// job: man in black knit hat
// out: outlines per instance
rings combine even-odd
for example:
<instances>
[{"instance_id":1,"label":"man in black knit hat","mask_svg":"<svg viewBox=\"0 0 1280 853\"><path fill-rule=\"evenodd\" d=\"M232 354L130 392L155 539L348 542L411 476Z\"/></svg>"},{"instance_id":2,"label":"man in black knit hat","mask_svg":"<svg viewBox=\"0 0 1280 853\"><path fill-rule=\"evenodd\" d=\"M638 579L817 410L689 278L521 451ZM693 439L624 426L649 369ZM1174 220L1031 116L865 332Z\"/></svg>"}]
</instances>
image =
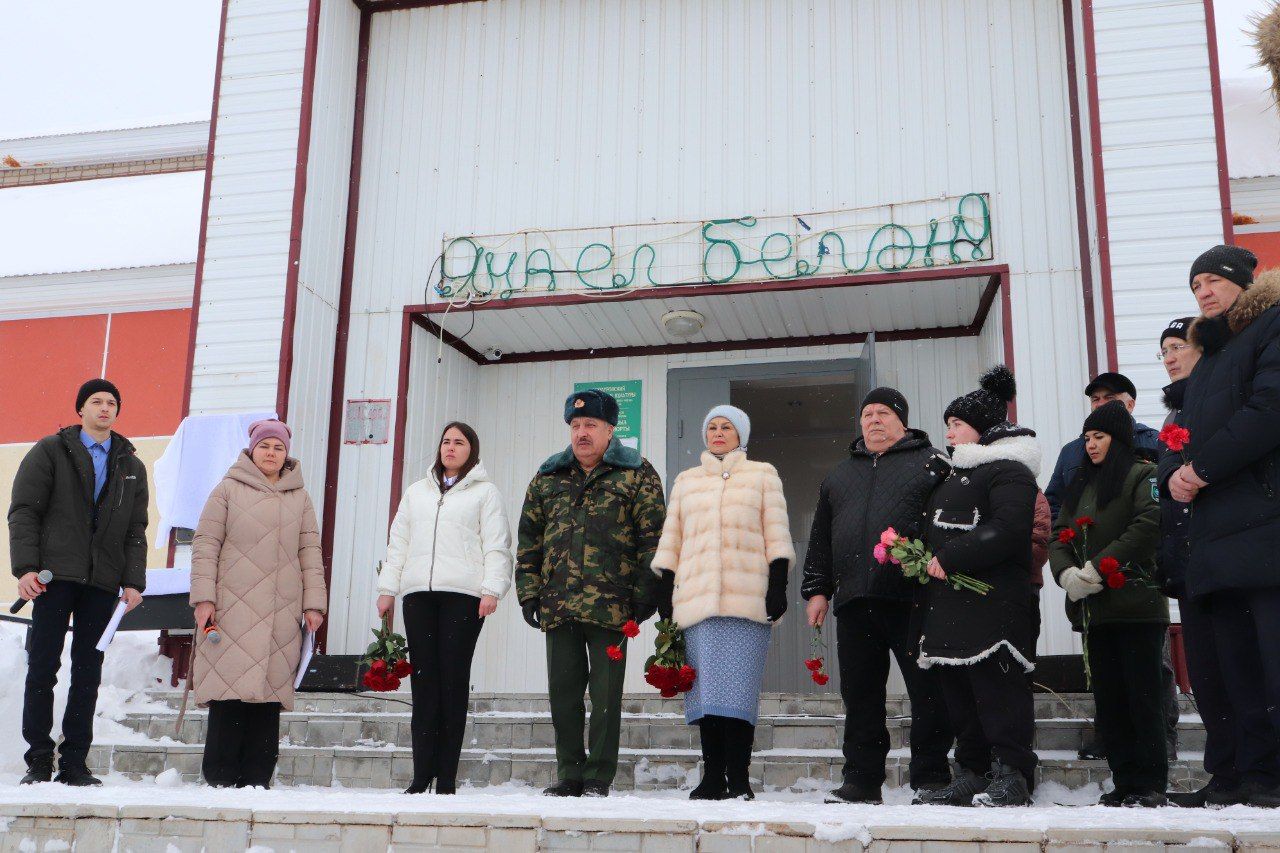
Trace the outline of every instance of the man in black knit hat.
<instances>
[{"instance_id":1,"label":"man in black knit hat","mask_svg":"<svg viewBox=\"0 0 1280 853\"><path fill-rule=\"evenodd\" d=\"M1202 794L1207 805L1247 804L1263 807L1280 807L1280 654L1280 575L1275 566L1280 542L1280 271L1268 270L1254 279L1257 257L1239 246L1217 246L1205 252L1193 263L1188 280L1202 314L1190 328L1188 341L1203 351L1186 385L1177 423L1191 434L1184 454L1168 454L1160 460L1159 481L1169 498L1191 505L1187 529L1189 544L1184 580L1186 596L1206 606L1217 653L1217 664L1235 721L1234 778L1219 771Z\"/></svg>"},{"instance_id":2,"label":"man in black knit hat","mask_svg":"<svg viewBox=\"0 0 1280 853\"><path fill-rule=\"evenodd\" d=\"M888 526L907 536L917 535L925 502L949 468L923 431L907 428L909 409L906 398L894 388L878 388L867 394L860 412L861 437L852 444L850 458L840 463L821 484L805 562L801 595L808 601L807 614L810 625L820 626L830 611L835 614L841 693L845 708L843 783L827 802L880 802L890 741L886 726L886 683L893 654L905 679L912 709L910 783L917 790L941 787L950 782L949 752L952 736L935 673L919 669L909 633L915 583L875 562L873 549Z\"/></svg>"},{"instance_id":3,"label":"man in black knit hat","mask_svg":"<svg viewBox=\"0 0 1280 853\"><path fill-rule=\"evenodd\" d=\"M95 648L119 598L131 609L140 602L146 579L148 492L146 469L128 440L111 430L120 412L120 393L106 379L93 379L81 386L74 405L81 422L40 440L24 458L15 477L8 516L12 570L19 581L19 596L34 601L22 726L29 748L25 756L28 769L23 785L52 779L55 745L51 737L55 685L69 623L72 627L71 678L58 755L58 782L78 787L102 784L86 768L104 654ZM53 574L46 584L39 579L42 570Z\"/></svg>"}]
</instances>

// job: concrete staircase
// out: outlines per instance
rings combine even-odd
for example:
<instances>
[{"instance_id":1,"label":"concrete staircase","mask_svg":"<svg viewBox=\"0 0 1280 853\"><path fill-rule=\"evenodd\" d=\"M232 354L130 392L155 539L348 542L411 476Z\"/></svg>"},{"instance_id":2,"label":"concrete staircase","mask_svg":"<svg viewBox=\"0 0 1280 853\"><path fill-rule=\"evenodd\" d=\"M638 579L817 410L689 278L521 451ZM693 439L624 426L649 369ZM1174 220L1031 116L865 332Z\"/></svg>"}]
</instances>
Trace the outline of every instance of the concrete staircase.
<instances>
[{"instance_id":1,"label":"concrete staircase","mask_svg":"<svg viewBox=\"0 0 1280 853\"><path fill-rule=\"evenodd\" d=\"M299 697L295 711L283 715L277 784L403 789L412 777L409 693L371 695L307 694ZM751 776L767 789L813 790L838 784L843 760L839 749L843 720L839 698L766 694L762 700ZM472 701L458 782L485 785L520 782L538 787L552 783L554 774L554 740L546 698L528 695L475 695ZM652 790L691 786L697 782L700 753L697 728L685 725L681 702L646 694L625 698L618 789ZM93 769L143 777L176 767L186 781L198 781L207 714L189 709L181 731L175 733L180 692L152 694L168 706L164 711L129 714L123 724L156 743L98 743L89 759ZM1109 778L1106 762L1080 761L1075 757L1088 732L1094 704L1088 695L1036 695L1036 748L1041 757L1040 778L1074 788ZM1171 785L1194 787L1204 779L1199 760L1204 746L1204 728L1184 696L1179 759L1171 769ZM887 703L891 741L887 783L897 786L908 782L909 700L892 696Z\"/></svg>"}]
</instances>

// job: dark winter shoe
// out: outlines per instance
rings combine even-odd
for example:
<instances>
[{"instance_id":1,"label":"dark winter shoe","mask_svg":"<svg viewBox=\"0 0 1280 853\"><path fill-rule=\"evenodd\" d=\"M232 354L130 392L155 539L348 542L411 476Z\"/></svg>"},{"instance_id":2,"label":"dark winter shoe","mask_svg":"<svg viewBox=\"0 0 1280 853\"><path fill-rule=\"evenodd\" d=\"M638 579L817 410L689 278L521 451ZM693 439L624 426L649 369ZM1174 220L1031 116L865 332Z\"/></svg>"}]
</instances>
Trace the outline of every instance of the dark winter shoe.
<instances>
[{"instance_id":1,"label":"dark winter shoe","mask_svg":"<svg viewBox=\"0 0 1280 853\"><path fill-rule=\"evenodd\" d=\"M1162 792L1135 792L1127 795L1123 801L1123 806L1129 808L1154 808L1167 806L1169 802L1166 795Z\"/></svg>"},{"instance_id":2,"label":"dark winter shoe","mask_svg":"<svg viewBox=\"0 0 1280 853\"><path fill-rule=\"evenodd\" d=\"M747 722L735 719L726 720L722 735L723 739L727 784L727 799L754 800L754 793L750 786L750 764L754 740L755 727Z\"/></svg>"},{"instance_id":3,"label":"dark winter shoe","mask_svg":"<svg viewBox=\"0 0 1280 853\"><path fill-rule=\"evenodd\" d=\"M1227 807L1246 804L1252 796L1262 788L1258 785L1244 782L1232 787L1223 787L1216 790L1208 791L1205 798L1205 804L1209 807Z\"/></svg>"},{"instance_id":4,"label":"dark winter shoe","mask_svg":"<svg viewBox=\"0 0 1280 853\"><path fill-rule=\"evenodd\" d=\"M912 802L919 805L944 805L962 807L973 806L975 796L984 792L987 787L986 779L967 769L961 768L956 777L950 784L932 790L923 789L916 792Z\"/></svg>"},{"instance_id":5,"label":"dark winter shoe","mask_svg":"<svg viewBox=\"0 0 1280 853\"><path fill-rule=\"evenodd\" d=\"M705 775L698 785L690 792L689 800L722 800L728 798L728 788L726 779L722 772L718 774Z\"/></svg>"},{"instance_id":6,"label":"dark winter shoe","mask_svg":"<svg viewBox=\"0 0 1280 853\"><path fill-rule=\"evenodd\" d=\"M1256 786L1248 793L1247 800L1248 805L1259 808L1280 808L1280 785L1269 787Z\"/></svg>"},{"instance_id":7,"label":"dark winter shoe","mask_svg":"<svg viewBox=\"0 0 1280 853\"><path fill-rule=\"evenodd\" d=\"M581 796L586 797L606 797L609 795L610 787L609 783L599 780L585 780L582 785L582 791Z\"/></svg>"},{"instance_id":8,"label":"dark winter shoe","mask_svg":"<svg viewBox=\"0 0 1280 853\"><path fill-rule=\"evenodd\" d=\"M456 795L456 783L437 782L434 792L438 795Z\"/></svg>"},{"instance_id":9,"label":"dark winter shoe","mask_svg":"<svg viewBox=\"0 0 1280 853\"><path fill-rule=\"evenodd\" d=\"M1078 759L1083 761L1090 760L1100 760L1104 761L1108 758L1105 750L1100 743L1095 742L1086 745L1077 752Z\"/></svg>"},{"instance_id":10,"label":"dark winter shoe","mask_svg":"<svg viewBox=\"0 0 1280 853\"><path fill-rule=\"evenodd\" d=\"M690 794L690 800L721 800L727 798L728 794L725 759L725 744L723 738L723 729L718 719L708 716L699 721L701 733L701 745L703 761L702 779Z\"/></svg>"},{"instance_id":11,"label":"dark winter shoe","mask_svg":"<svg viewBox=\"0 0 1280 853\"><path fill-rule=\"evenodd\" d=\"M977 806L992 807L1025 806L1030 804L1030 794L1026 779L1017 769L1003 765L998 759L993 762L992 769L988 776L990 781L985 791L974 796L973 804Z\"/></svg>"},{"instance_id":12,"label":"dark winter shoe","mask_svg":"<svg viewBox=\"0 0 1280 853\"><path fill-rule=\"evenodd\" d=\"M432 790L433 780L420 781L414 780L409 787L404 790L403 794L415 795L429 792Z\"/></svg>"},{"instance_id":13,"label":"dark winter shoe","mask_svg":"<svg viewBox=\"0 0 1280 853\"><path fill-rule=\"evenodd\" d=\"M1195 791L1185 792L1181 791L1167 792L1166 796L1171 805L1184 808L1204 808L1208 803L1208 798L1211 794L1218 793L1234 792L1238 791L1238 785L1224 782L1217 777L1213 777L1207 784Z\"/></svg>"},{"instance_id":14,"label":"dark winter shoe","mask_svg":"<svg viewBox=\"0 0 1280 853\"><path fill-rule=\"evenodd\" d=\"M101 786L102 782L91 774L86 767L62 768L55 781L73 787L86 787Z\"/></svg>"},{"instance_id":15,"label":"dark winter shoe","mask_svg":"<svg viewBox=\"0 0 1280 853\"><path fill-rule=\"evenodd\" d=\"M28 766L28 771L19 784L26 785L39 783L50 782L52 778L53 774L52 764L40 762Z\"/></svg>"},{"instance_id":16,"label":"dark winter shoe","mask_svg":"<svg viewBox=\"0 0 1280 853\"><path fill-rule=\"evenodd\" d=\"M881 783L876 783L847 780L841 786L834 790L823 801L828 804L855 803L878 804L882 803Z\"/></svg>"},{"instance_id":17,"label":"dark winter shoe","mask_svg":"<svg viewBox=\"0 0 1280 853\"><path fill-rule=\"evenodd\" d=\"M1108 807L1119 807L1123 806L1127 795L1124 791L1114 790L1102 794L1097 805Z\"/></svg>"},{"instance_id":18,"label":"dark winter shoe","mask_svg":"<svg viewBox=\"0 0 1280 853\"><path fill-rule=\"evenodd\" d=\"M544 790L543 794L547 796L558 797L582 797L584 786L582 781L567 779L560 781Z\"/></svg>"}]
</instances>

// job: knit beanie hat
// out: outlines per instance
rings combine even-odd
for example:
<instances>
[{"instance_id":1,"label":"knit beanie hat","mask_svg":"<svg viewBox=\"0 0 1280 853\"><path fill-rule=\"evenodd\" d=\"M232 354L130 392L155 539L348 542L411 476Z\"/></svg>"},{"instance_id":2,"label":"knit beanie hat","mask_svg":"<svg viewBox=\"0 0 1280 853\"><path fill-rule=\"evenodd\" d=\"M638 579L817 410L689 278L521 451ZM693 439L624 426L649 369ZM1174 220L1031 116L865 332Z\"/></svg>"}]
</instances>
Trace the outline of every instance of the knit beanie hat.
<instances>
[{"instance_id":1,"label":"knit beanie hat","mask_svg":"<svg viewBox=\"0 0 1280 853\"><path fill-rule=\"evenodd\" d=\"M1227 279L1246 290L1253 281L1253 275L1258 263L1257 257L1249 250L1239 246L1219 245L1204 252L1192 263L1188 283L1193 285L1197 274L1211 273Z\"/></svg>"},{"instance_id":2,"label":"knit beanie hat","mask_svg":"<svg viewBox=\"0 0 1280 853\"><path fill-rule=\"evenodd\" d=\"M739 437L740 448L745 450L749 439L751 424L748 415L742 410L730 405L719 405L710 410L703 420L702 433L705 443L707 430L710 423L715 417L722 417L728 420L734 425Z\"/></svg>"},{"instance_id":3,"label":"knit beanie hat","mask_svg":"<svg viewBox=\"0 0 1280 853\"><path fill-rule=\"evenodd\" d=\"M619 414L619 406L615 398L600 389L587 389L572 394L566 399L564 407L564 421L569 424L575 417L588 417L602 420L616 427Z\"/></svg>"},{"instance_id":4,"label":"knit beanie hat","mask_svg":"<svg viewBox=\"0 0 1280 853\"><path fill-rule=\"evenodd\" d=\"M970 426L981 435L996 426L1006 422L1008 414L1008 404L1016 395L1016 383L1013 375L1005 365L996 365L981 376L979 389L954 399L944 412L944 423L955 416Z\"/></svg>"},{"instance_id":5,"label":"knit beanie hat","mask_svg":"<svg viewBox=\"0 0 1280 853\"><path fill-rule=\"evenodd\" d=\"M1115 441L1132 448L1134 440L1134 420L1122 401L1112 400L1094 410L1086 419L1083 426L1083 432L1096 431L1107 433Z\"/></svg>"},{"instance_id":6,"label":"knit beanie hat","mask_svg":"<svg viewBox=\"0 0 1280 853\"><path fill-rule=\"evenodd\" d=\"M270 438L275 438L281 441L285 446L286 456L290 452L292 430L284 423L276 419L265 419L254 422L249 429L249 450L252 451L261 442Z\"/></svg>"},{"instance_id":7,"label":"knit beanie hat","mask_svg":"<svg viewBox=\"0 0 1280 853\"><path fill-rule=\"evenodd\" d=\"M117 414L121 407L121 398L118 390L115 385L106 379L96 378L85 382L80 388L77 394L75 406L76 414L80 413L89 397L96 393L105 392L112 394L117 402Z\"/></svg>"},{"instance_id":8,"label":"knit beanie hat","mask_svg":"<svg viewBox=\"0 0 1280 853\"><path fill-rule=\"evenodd\" d=\"M904 395L896 389L885 387L879 387L868 393L864 399L859 411L865 410L868 405L875 404L885 405L895 412L905 428L908 424L909 406Z\"/></svg>"},{"instance_id":9,"label":"knit beanie hat","mask_svg":"<svg viewBox=\"0 0 1280 853\"><path fill-rule=\"evenodd\" d=\"M1184 341L1188 340L1189 330L1191 325L1195 318L1193 317L1183 317L1171 321L1159 338L1159 344L1162 348L1166 338L1172 337Z\"/></svg>"}]
</instances>

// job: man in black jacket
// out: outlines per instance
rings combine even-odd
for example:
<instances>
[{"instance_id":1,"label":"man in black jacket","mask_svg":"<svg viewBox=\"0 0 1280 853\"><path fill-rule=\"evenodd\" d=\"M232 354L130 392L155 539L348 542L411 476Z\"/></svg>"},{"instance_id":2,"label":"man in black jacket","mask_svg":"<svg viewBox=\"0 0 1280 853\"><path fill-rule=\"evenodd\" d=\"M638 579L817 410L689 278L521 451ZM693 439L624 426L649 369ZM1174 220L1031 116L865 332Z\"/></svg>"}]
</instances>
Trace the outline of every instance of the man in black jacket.
<instances>
[{"instance_id":1,"label":"man in black jacket","mask_svg":"<svg viewBox=\"0 0 1280 853\"><path fill-rule=\"evenodd\" d=\"M914 587L895 567L877 564L872 551L887 527L916 537L926 501L949 467L923 431L907 428L908 403L896 389L877 388L864 399L860 419L862 435L851 448L851 456L828 475L821 485L805 562L802 595L808 601L807 614L810 625L820 626L830 610L835 614L842 697L846 712L843 745L845 760L843 783L828 802L880 802L890 741L886 726L886 685L892 652L905 679L912 709L910 783L917 790L944 786L951 780L947 755L953 739L935 672L919 669L911 638L911 618Z\"/></svg>"},{"instance_id":2,"label":"man in black jacket","mask_svg":"<svg viewBox=\"0 0 1280 853\"><path fill-rule=\"evenodd\" d=\"M1276 561L1280 546L1280 271L1272 270L1253 280L1256 258L1244 248L1220 245L1202 254L1191 267L1190 284L1202 312L1191 328L1189 341L1203 350L1186 386L1178 423L1190 432L1186 454L1168 454L1161 460L1159 480L1173 500L1191 504L1184 583L1187 597L1205 606L1217 649L1217 663L1235 720L1235 765L1237 784L1204 793L1208 805L1248 804L1265 807L1280 807L1280 643L1280 576Z\"/></svg>"},{"instance_id":3,"label":"man in black jacket","mask_svg":"<svg viewBox=\"0 0 1280 853\"><path fill-rule=\"evenodd\" d=\"M19 596L34 601L23 716L23 735L30 747L25 756L28 772L21 783L48 782L53 777L53 693L69 623L73 623L70 686L63 721L57 781L77 787L102 784L86 768L104 654L95 649L120 597L130 609L140 602L145 583L148 494L146 471L129 441L111 430L120 410L120 394L112 383L99 378L85 383L77 394L76 409L82 423L40 440L23 459L14 481L11 506L8 515L12 569L19 582ZM39 573L47 570L53 577L47 584L40 582Z\"/></svg>"}]
</instances>

